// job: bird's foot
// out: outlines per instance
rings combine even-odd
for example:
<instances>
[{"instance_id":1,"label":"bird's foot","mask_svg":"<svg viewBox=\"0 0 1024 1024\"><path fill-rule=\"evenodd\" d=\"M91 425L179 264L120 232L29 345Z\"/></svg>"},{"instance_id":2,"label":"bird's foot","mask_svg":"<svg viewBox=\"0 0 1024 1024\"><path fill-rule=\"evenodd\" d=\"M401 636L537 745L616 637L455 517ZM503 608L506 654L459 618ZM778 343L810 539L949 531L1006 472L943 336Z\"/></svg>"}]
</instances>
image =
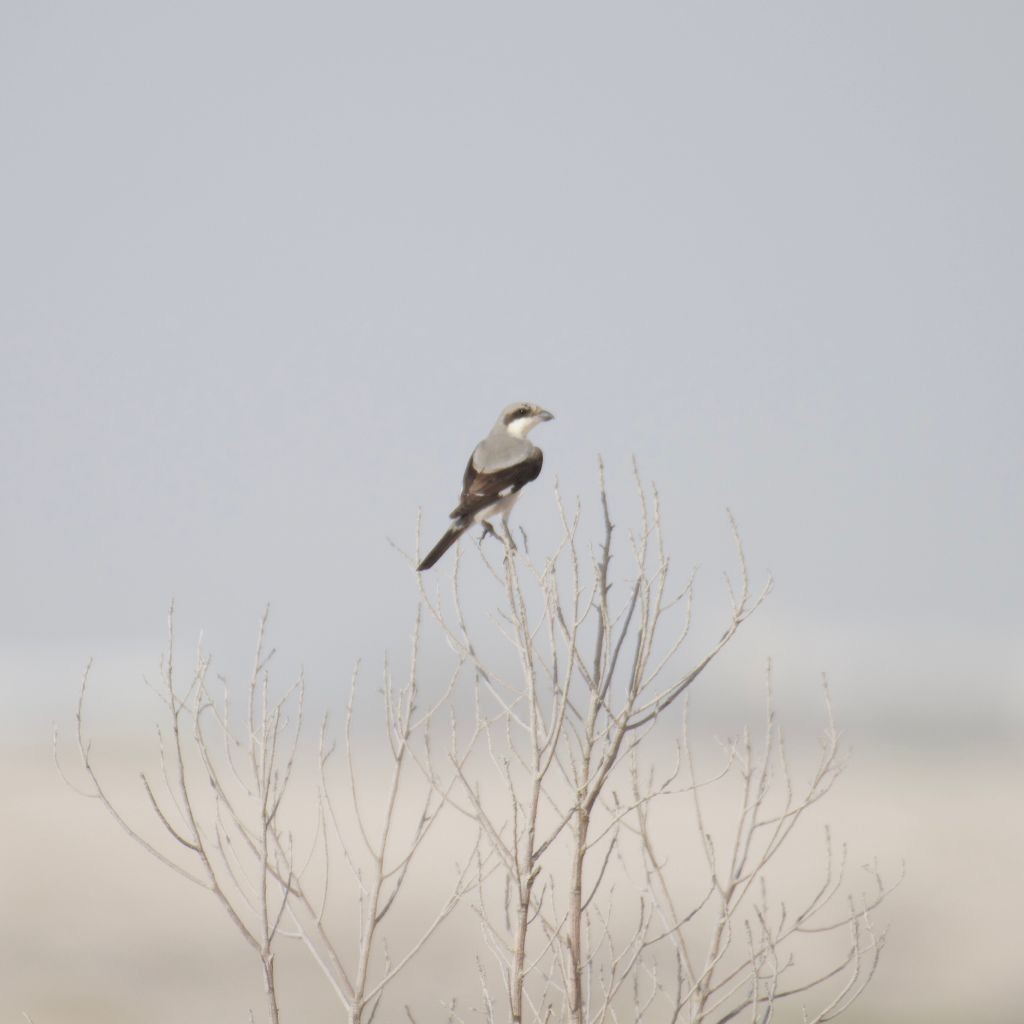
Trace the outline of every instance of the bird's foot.
<instances>
[{"instance_id":1,"label":"bird's foot","mask_svg":"<svg viewBox=\"0 0 1024 1024\"><path fill-rule=\"evenodd\" d=\"M489 536L493 536L498 539L501 539L497 533L488 521L483 520L481 524L483 528L483 532L481 535L481 542Z\"/></svg>"},{"instance_id":2,"label":"bird's foot","mask_svg":"<svg viewBox=\"0 0 1024 1024\"><path fill-rule=\"evenodd\" d=\"M505 531L506 543L511 552L518 552L518 548L510 530L506 523Z\"/></svg>"}]
</instances>

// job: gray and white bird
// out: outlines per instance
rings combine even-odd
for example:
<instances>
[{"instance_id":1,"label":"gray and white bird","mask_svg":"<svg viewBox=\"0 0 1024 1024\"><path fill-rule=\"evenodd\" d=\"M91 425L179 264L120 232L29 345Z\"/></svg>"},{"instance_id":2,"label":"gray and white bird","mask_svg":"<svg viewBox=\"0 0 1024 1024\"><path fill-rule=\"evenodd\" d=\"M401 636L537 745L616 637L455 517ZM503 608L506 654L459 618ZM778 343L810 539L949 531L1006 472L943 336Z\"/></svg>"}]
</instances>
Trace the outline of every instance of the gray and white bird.
<instances>
[{"instance_id":1,"label":"gray and white bird","mask_svg":"<svg viewBox=\"0 0 1024 1024\"><path fill-rule=\"evenodd\" d=\"M431 568L468 528L477 523L483 523L485 535L495 532L489 520L500 514L510 545L515 546L508 529L508 518L522 488L540 474L543 462L543 452L528 440L527 434L540 423L552 420L553 415L537 405L529 403L516 403L505 407L487 437L477 445L469 459L464 475L462 493L458 505L450 514L452 525L419 564L418 572Z\"/></svg>"}]
</instances>

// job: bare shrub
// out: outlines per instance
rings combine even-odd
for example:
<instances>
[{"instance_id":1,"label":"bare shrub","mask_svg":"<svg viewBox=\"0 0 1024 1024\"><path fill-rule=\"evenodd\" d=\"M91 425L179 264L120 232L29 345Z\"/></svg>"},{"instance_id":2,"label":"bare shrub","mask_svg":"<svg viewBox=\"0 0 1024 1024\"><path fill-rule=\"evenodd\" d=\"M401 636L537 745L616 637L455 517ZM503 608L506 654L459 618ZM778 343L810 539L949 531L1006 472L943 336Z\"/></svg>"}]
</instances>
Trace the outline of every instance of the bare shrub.
<instances>
[{"instance_id":1,"label":"bare shrub","mask_svg":"<svg viewBox=\"0 0 1024 1024\"><path fill-rule=\"evenodd\" d=\"M816 763L802 783L796 781L774 712L769 678L763 729L723 742L708 770L691 739L687 692L768 595L772 581L753 589L735 522L731 522L739 570L716 641L692 655L693 574L673 591L657 491L637 483L640 522L628 538L628 564L613 597L615 533L601 471L599 538L585 544L579 504L570 513L556 500L563 533L554 553L535 561L524 536L518 556L505 545L480 546L486 572L466 596L462 553L434 590L416 573L420 596L408 675L398 684L386 664L382 689L387 781L380 785L353 735L358 674L354 675L339 737L325 716L315 744L302 741L305 700L303 680L275 694L268 675L264 615L241 712L232 709L230 684L209 682L209 658L200 651L185 683L176 677L172 626L159 689L166 719L158 732L161 778L141 777L151 814L149 825L128 820L101 782L82 720L89 671L82 680L75 731L86 788L152 856L214 895L259 960L269 1021L281 1020L274 955L283 940L300 941L326 977L347 1020L471 1021L560 1024L636 1021L693 1022L770 1021L781 1006L794 1005L806 1021L828 1021L842 1013L870 981L884 943L870 916L889 891L873 868L862 891L849 889L844 848L834 849L829 827L811 846L796 828L839 778L845 764L826 695L826 722ZM479 948L452 962L451 1000L433 1009L400 986L400 974L454 913L479 922ZM443 892L415 893L411 881L440 819L446 818L443 847L452 875ZM771 870L787 850L820 866L806 893L776 892ZM433 909L414 931L391 924L402 900L433 899ZM421 667L423 624L450 649L451 664ZM312 824L288 809L314 786ZM295 768L308 755L312 773Z\"/></svg>"}]
</instances>

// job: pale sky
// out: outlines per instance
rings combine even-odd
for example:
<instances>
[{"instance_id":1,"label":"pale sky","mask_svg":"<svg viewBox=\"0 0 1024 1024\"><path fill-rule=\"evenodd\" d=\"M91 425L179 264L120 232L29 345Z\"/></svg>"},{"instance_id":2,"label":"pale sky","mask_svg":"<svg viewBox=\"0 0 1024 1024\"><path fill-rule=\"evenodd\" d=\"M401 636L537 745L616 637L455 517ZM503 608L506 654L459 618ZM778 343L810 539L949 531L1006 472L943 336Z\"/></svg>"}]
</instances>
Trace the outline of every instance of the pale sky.
<instances>
[{"instance_id":1,"label":"pale sky","mask_svg":"<svg viewBox=\"0 0 1024 1024\"><path fill-rule=\"evenodd\" d=\"M4 3L0 9L0 707L7 727L69 713L79 669L93 655L102 684L126 695L158 660L168 602L176 600L183 646L202 629L220 667L248 664L250 634L267 600L284 669L304 662L314 688L342 687L357 655L372 663L407 644L416 588L386 538L410 545L418 507L431 543L445 526L468 452L508 401L535 400L558 416L533 436L546 452L545 472L517 508L517 521L538 538L551 529L553 481L593 506L596 453L605 455L615 506L628 522L630 456L660 485L679 573L699 562L709 604L730 561L725 506L738 516L754 572L773 571L777 592L738 644L737 665L756 666L771 654L795 692L812 694L818 672L829 672L840 710L864 739L885 726L945 738L1024 729L1024 549L1024 7L1010 3L734 4L480 3Z\"/></svg>"}]
</instances>

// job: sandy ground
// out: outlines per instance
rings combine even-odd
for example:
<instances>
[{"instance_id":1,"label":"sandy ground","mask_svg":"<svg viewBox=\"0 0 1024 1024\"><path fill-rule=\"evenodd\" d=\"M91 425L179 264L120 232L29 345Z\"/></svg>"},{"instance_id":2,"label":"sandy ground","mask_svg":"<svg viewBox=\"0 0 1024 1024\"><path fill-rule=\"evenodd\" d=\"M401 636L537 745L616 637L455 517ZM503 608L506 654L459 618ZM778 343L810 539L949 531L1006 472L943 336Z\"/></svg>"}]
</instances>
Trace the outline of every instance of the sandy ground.
<instances>
[{"instance_id":1,"label":"sandy ground","mask_svg":"<svg viewBox=\"0 0 1024 1024\"><path fill-rule=\"evenodd\" d=\"M0 883L0 1024L24 1022L23 1012L36 1024L214 1024L247 1020L250 1006L262 1020L260 986L254 962L211 897L166 870L129 841L97 803L70 793L53 769L49 748L5 749L0 774L0 811L4 825ZM1024 996L1024 975L1019 966L1020 933L1024 919L1024 757L1019 750L982 751L965 749L950 757L919 751L860 751L829 801L828 816L838 834L849 837L854 858L876 854L891 875L905 857L908 878L885 907L882 919L891 922L888 951L875 981L847 1022L905 1024L960 1022L1004 1024L1017 1019ZM453 957L470 958L478 950L473 923L457 920L403 979L404 991L424 1006L442 998ZM281 957L285 1021L343 1020L327 986L297 947ZM119 784L132 785L132 757L123 755L105 762Z\"/></svg>"}]
</instances>

